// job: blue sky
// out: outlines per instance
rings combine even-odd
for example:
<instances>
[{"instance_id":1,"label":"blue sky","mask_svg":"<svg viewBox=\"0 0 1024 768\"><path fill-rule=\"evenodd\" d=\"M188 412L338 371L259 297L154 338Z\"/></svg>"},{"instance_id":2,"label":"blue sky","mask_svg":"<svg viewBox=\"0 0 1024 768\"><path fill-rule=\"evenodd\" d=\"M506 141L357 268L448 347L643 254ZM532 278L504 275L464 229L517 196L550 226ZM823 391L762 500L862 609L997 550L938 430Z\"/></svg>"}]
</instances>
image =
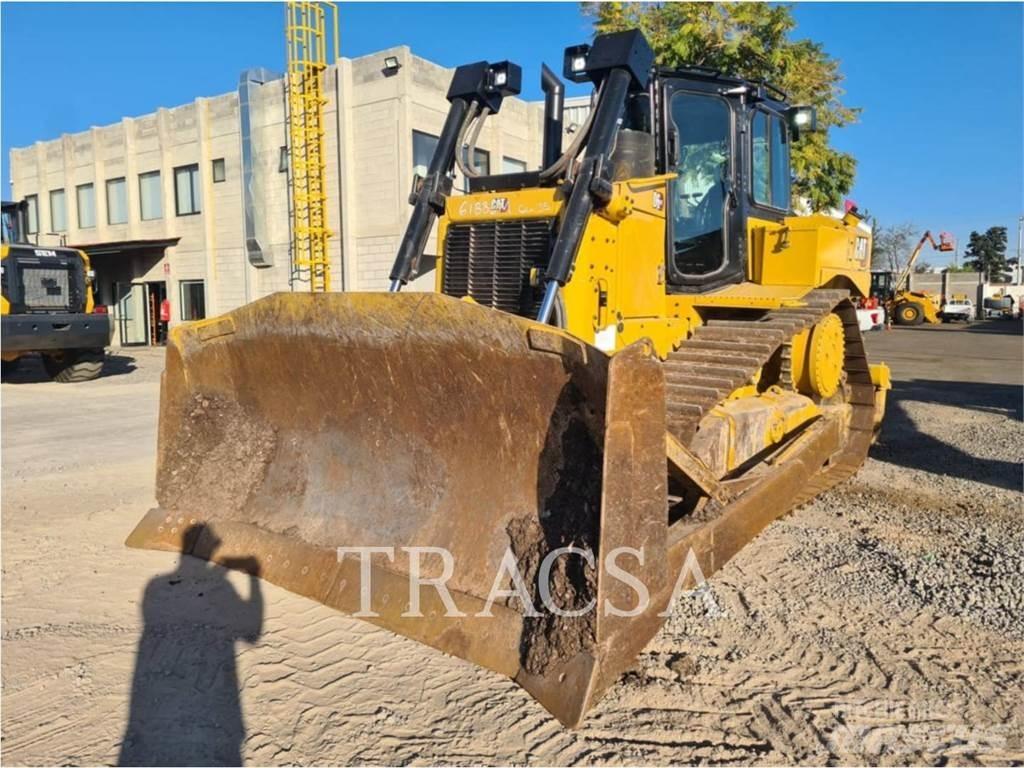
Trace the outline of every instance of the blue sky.
<instances>
[{"instance_id":1,"label":"blue sky","mask_svg":"<svg viewBox=\"0 0 1024 768\"><path fill-rule=\"evenodd\" d=\"M842 63L848 104L864 108L859 123L833 133L833 143L859 158L856 186L850 196L884 223L913 222L922 229L950 230L965 244L969 230L1001 225L1008 227L1011 254L1015 251L1017 218L1024 210L1024 52L1024 7L1020 4L887 4L796 4L797 35L817 40ZM4 2L0 8L0 125L4 197L9 195L8 149L114 121L235 89L240 70L256 65L283 68L283 7L281 3L44 4ZM447 66L480 59L511 59L524 65L524 96L537 99L539 63L542 59L559 68L562 47L588 39L591 27L575 3L524 4L474 2L451 4L342 4L341 55L356 56L407 43L417 54ZM937 253L922 257L936 264L945 262Z\"/></svg>"}]
</instances>

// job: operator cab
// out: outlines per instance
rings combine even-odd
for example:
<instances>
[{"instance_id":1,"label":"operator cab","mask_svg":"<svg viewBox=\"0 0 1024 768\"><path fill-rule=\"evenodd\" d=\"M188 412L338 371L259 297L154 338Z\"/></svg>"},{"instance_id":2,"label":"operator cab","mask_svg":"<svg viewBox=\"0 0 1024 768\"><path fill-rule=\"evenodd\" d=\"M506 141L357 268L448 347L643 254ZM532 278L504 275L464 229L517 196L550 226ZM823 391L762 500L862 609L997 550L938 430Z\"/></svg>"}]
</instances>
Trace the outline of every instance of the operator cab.
<instances>
[{"instance_id":1,"label":"operator cab","mask_svg":"<svg viewBox=\"0 0 1024 768\"><path fill-rule=\"evenodd\" d=\"M670 183L666 271L670 285L678 292L701 292L745 278L746 221L751 217L776 223L792 213L790 148L800 129L814 129L813 108L788 106L786 94L768 84L740 79L702 68L657 69L647 92L632 94L626 103L622 136L633 131L647 132L656 145L651 173L669 173L675 177ZM657 116L652 120L650 104L653 95Z\"/></svg>"},{"instance_id":2,"label":"operator cab","mask_svg":"<svg viewBox=\"0 0 1024 768\"><path fill-rule=\"evenodd\" d=\"M891 301L894 295L893 286L893 274L889 271L873 271L871 274L870 296L881 301Z\"/></svg>"},{"instance_id":3,"label":"operator cab","mask_svg":"<svg viewBox=\"0 0 1024 768\"><path fill-rule=\"evenodd\" d=\"M678 292L701 292L729 283L743 281L746 270L746 223L750 217L775 222L790 214L790 145L796 134L795 117L810 119L806 108L788 108L784 94L768 85L723 76L715 72L694 69L658 72L654 81L662 113L659 132L661 169L676 176L670 184L670 218L668 223L667 274L670 283Z\"/></svg>"},{"instance_id":4,"label":"operator cab","mask_svg":"<svg viewBox=\"0 0 1024 768\"><path fill-rule=\"evenodd\" d=\"M19 202L2 201L2 218L0 218L0 241L5 244L27 243L26 227L28 203L25 199Z\"/></svg>"}]
</instances>

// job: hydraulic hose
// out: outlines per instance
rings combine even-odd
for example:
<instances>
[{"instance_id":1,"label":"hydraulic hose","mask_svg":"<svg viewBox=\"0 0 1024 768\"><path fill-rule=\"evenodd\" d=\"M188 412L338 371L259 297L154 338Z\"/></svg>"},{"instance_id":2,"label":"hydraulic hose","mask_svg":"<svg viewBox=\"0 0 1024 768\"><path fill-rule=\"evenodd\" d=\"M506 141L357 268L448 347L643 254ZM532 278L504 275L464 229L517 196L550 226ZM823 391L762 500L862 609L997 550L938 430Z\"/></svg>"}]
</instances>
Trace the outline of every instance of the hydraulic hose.
<instances>
[{"instance_id":1,"label":"hydraulic hose","mask_svg":"<svg viewBox=\"0 0 1024 768\"><path fill-rule=\"evenodd\" d=\"M592 127L597 108L601 101L605 81L601 82L595 94L594 105L570 145L565 151L552 165L540 171L540 180L547 181L556 178L567 170L580 152L587 141Z\"/></svg>"},{"instance_id":2,"label":"hydraulic hose","mask_svg":"<svg viewBox=\"0 0 1024 768\"><path fill-rule=\"evenodd\" d=\"M490 113L490 109L485 105L476 117L476 121L471 130L469 130L469 125L472 120L467 120L463 130L460 134L459 147L456 157L456 164L464 176L476 178L481 175L475 164L475 157L476 145L485 120ZM465 148L465 153L461 150Z\"/></svg>"}]
</instances>

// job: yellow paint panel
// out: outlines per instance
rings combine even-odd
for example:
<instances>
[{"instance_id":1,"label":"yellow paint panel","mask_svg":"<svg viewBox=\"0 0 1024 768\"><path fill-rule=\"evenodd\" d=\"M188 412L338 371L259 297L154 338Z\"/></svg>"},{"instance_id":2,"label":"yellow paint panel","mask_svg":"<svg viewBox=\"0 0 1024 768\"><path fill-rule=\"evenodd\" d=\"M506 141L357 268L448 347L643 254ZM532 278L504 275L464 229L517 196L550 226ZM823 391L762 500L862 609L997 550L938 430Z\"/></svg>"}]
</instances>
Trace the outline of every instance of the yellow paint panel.
<instances>
[{"instance_id":1,"label":"yellow paint panel","mask_svg":"<svg viewBox=\"0 0 1024 768\"><path fill-rule=\"evenodd\" d=\"M806 217L788 217L781 223L751 218L748 222L748 235L751 249L747 272L752 281L768 286L803 285L814 287L828 284L849 287L862 295L867 295L870 285L870 236L856 227L855 221L844 222L819 214Z\"/></svg>"},{"instance_id":2,"label":"yellow paint panel","mask_svg":"<svg viewBox=\"0 0 1024 768\"><path fill-rule=\"evenodd\" d=\"M790 217L781 222L752 218L747 223L748 242L747 281L702 294L672 294L666 284L665 261L668 196L667 183L671 175L615 182L609 207L592 215L585 229L571 277L561 292L567 316L567 330L577 338L612 353L643 337L651 340L660 358L668 355L703 322L701 313L708 309L766 310L803 305L802 299L810 290L829 284L865 291L871 280L866 260L870 242L853 221L845 223L824 216ZM440 219L436 287L441 291L443 275L443 242L449 224L479 221L558 218L565 202L560 189L536 188L452 196L446 201L446 214Z\"/></svg>"}]
</instances>

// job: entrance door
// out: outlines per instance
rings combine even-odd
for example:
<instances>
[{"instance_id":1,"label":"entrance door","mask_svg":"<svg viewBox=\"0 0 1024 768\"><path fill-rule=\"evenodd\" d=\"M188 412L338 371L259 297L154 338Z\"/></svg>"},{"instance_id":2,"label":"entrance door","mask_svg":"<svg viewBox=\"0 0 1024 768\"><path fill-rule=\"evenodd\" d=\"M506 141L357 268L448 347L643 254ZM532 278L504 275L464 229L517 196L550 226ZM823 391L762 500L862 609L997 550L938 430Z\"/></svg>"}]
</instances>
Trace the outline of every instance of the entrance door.
<instances>
[{"instance_id":1,"label":"entrance door","mask_svg":"<svg viewBox=\"0 0 1024 768\"><path fill-rule=\"evenodd\" d=\"M148 344L149 332L147 301L147 288L145 284L120 283L115 283L115 293L120 337L122 346L143 345Z\"/></svg>"},{"instance_id":2,"label":"entrance door","mask_svg":"<svg viewBox=\"0 0 1024 768\"><path fill-rule=\"evenodd\" d=\"M162 319L162 306L167 298L166 285L165 281L146 282L148 318L149 343L154 346L165 344L169 320Z\"/></svg>"}]
</instances>

